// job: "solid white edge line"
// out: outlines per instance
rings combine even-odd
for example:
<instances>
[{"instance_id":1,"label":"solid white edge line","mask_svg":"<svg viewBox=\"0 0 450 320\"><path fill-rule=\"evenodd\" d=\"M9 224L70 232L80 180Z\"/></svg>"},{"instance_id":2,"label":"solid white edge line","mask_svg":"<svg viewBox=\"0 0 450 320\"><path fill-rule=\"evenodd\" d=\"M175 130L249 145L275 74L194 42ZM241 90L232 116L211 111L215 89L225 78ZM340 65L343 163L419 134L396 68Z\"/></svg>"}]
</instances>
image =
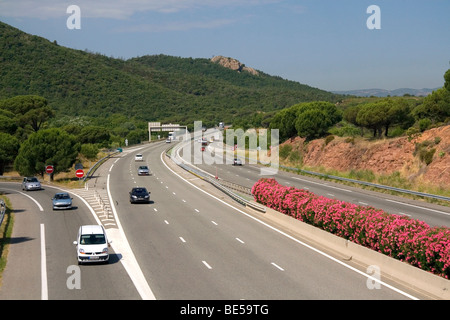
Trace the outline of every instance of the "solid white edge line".
<instances>
[{"instance_id":1,"label":"solid white edge line","mask_svg":"<svg viewBox=\"0 0 450 320\"><path fill-rule=\"evenodd\" d=\"M111 243L111 245L114 249L115 252L126 254L126 258L122 257L120 260L122 264L128 273L131 279L143 300L157 300L153 293L139 265L129 244L120 222L111 194L110 189L110 174L108 174L107 179L107 191L111 206L117 225L118 229L121 239L117 239L122 246L115 242ZM112 228L107 230L111 232Z\"/></svg>"},{"instance_id":2,"label":"solid white edge line","mask_svg":"<svg viewBox=\"0 0 450 320\"><path fill-rule=\"evenodd\" d=\"M367 278L377 282L396 292L409 298L414 300L418 300L418 298L407 293L397 288L371 276L341 261L318 249L311 246L278 229L239 209L231 205L211 194L196 186L185 179L178 174L174 171L165 163L163 159L163 155L166 151L163 151L160 156L161 161L166 167L170 171L184 181L189 184L193 187L229 207L246 216L254 220L280 234L306 247L339 264Z\"/></svg>"},{"instance_id":3,"label":"solid white edge line","mask_svg":"<svg viewBox=\"0 0 450 320\"><path fill-rule=\"evenodd\" d=\"M40 224L41 249L41 300L48 300L48 285L47 274L46 259L46 255L45 234L45 228L44 224Z\"/></svg>"},{"instance_id":4,"label":"solid white edge line","mask_svg":"<svg viewBox=\"0 0 450 320\"><path fill-rule=\"evenodd\" d=\"M283 268L273 262L270 264L274 266L277 268L282 271L285 271Z\"/></svg>"},{"instance_id":5,"label":"solid white edge line","mask_svg":"<svg viewBox=\"0 0 450 320\"><path fill-rule=\"evenodd\" d=\"M416 205L406 203L394 200L388 199L384 199L387 201L395 203L402 205L408 206L421 209L422 210L426 210L434 212L441 214L448 215L450 215L450 213L449 213L442 211L428 208Z\"/></svg>"},{"instance_id":6,"label":"solid white edge line","mask_svg":"<svg viewBox=\"0 0 450 320\"><path fill-rule=\"evenodd\" d=\"M43 208L37 200L32 197L21 191L13 190L15 189L4 188L4 190L8 190L11 191L16 192L27 197L33 201L38 207L41 212L44 211Z\"/></svg>"},{"instance_id":7,"label":"solid white edge line","mask_svg":"<svg viewBox=\"0 0 450 320\"><path fill-rule=\"evenodd\" d=\"M336 189L347 192L352 193L353 191L346 189L329 185L312 181L296 177L292 177L290 178L294 179L310 183L319 185L330 188Z\"/></svg>"}]
</instances>

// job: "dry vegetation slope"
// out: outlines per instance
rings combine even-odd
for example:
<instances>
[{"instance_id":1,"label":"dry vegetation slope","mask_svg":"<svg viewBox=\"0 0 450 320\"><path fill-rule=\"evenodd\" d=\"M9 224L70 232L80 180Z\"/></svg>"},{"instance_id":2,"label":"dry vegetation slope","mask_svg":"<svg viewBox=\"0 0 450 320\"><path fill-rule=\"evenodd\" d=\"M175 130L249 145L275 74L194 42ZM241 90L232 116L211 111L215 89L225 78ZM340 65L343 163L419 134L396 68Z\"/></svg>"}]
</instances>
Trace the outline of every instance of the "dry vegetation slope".
<instances>
[{"instance_id":1,"label":"dry vegetation slope","mask_svg":"<svg viewBox=\"0 0 450 320\"><path fill-rule=\"evenodd\" d=\"M317 139L305 144L303 139L297 138L284 143L293 145L293 150L301 150L303 167L316 168L321 167L342 172L369 170L375 175L391 175L398 172L401 177L415 184L424 184L449 190L450 184L450 125L430 129L414 137L401 137L372 141L362 138L354 138L336 137L327 143L325 139Z\"/></svg>"}]
</instances>

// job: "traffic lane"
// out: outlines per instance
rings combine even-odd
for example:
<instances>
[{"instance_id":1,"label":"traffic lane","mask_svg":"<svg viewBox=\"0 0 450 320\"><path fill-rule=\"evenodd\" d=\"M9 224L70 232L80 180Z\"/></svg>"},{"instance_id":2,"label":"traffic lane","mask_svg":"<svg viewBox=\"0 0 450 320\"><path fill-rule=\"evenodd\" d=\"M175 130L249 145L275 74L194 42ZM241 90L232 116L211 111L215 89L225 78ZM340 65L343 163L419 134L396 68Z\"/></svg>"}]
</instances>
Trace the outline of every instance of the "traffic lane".
<instances>
[{"instance_id":1,"label":"traffic lane","mask_svg":"<svg viewBox=\"0 0 450 320\"><path fill-rule=\"evenodd\" d=\"M450 208L417 200L414 200L370 190L366 190L338 184L331 182L303 177L290 177L284 178L281 173L278 179L281 184L311 191L316 194L324 196L328 198L333 198L363 206L371 206L382 210L388 213L406 216L415 219L424 221L431 226L450 226Z\"/></svg>"},{"instance_id":2,"label":"traffic lane","mask_svg":"<svg viewBox=\"0 0 450 320\"><path fill-rule=\"evenodd\" d=\"M116 255L110 246L110 260L108 264L88 264L78 265L76 257L76 247L73 243L76 239L78 229L81 225L98 224L88 208L80 201L76 210L68 210L54 211L44 219L46 226L47 258L49 299L93 300L126 299L141 299L127 273L120 262L121 256Z\"/></svg>"},{"instance_id":3,"label":"traffic lane","mask_svg":"<svg viewBox=\"0 0 450 320\"><path fill-rule=\"evenodd\" d=\"M215 225L215 226L219 225L220 226L226 226L227 224L228 223L224 224L220 222L220 219L223 219L224 215L220 214L219 215L219 216L211 219L211 226ZM234 230L238 230L240 226L242 226L241 222L240 220L236 220L238 224L230 228L230 233ZM254 243L260 243L259 239L257 235L255 235L255 238ZM242 238L236 237L232 239L234 239L238 242L241 243ZM230 215L234 221L236 213L236 211L235 213ZM208 212L214 212L214 208L210 208L210 210L205 210ZM243 237L249 233L246 231L243 231L241 234L245 235ZM191 201L197 204L198 201L194 199ZM266 246L262 246L261 251L262 249L263 251ZM278 249L283 248L285 247L283 246L279 246ZM202 209L199 209L200 213L203 213ZM276 252L277 248L273 248L274 252ZM296 256L294 255L288 254L288 256ZM259 237L260 235L264 233L259 234L258 232Z\"/></svg>"},{"instance_id":4,"label":"traffic lane","mask_svg":"<svg viewBox=\"0 0 450 320\"><path fill-rule=\"evenodd\" d=\"M0 286L0 300L36 300L41 299L41 275L39 266L40 264L40 216L35 212L39 209L31 199L24 197L15 191L9 191L14 188L8 183L0 183L0 191L6 195L10 201L13 209L14 223L6 265Z\"/></svg>"},{"instance_id":5,"label":"traffic lane","mask_svg":"<svg viewBox=\"0 0 450 320\"><path fill-rule=\"evenodd\" d=\"M138 186L145 186L152 192L150 200L154 201L152 183L148 182L154 179L154 175L137 177L137 168L139 165L146 164L148 160L147 153L154 148L148 148L140 151L143 155L144 160L135 162L134 157L135 153L126 154L111 168L110 173L109 185L111 196L113 202L123 230L127 237L129 245L132 249L138 263L154 295L158 299L162 298L158 289L158 285L153 282L154 272L149 267L153 262L160 266L159 259L150 259L148 262L148 250L155 252L157 250L152 250L153 246L150 236L155 236L164 240L164 234L157 234L162 230L155 227L155 222L148 219L151 213L153 202L149 205L144 203L140 204L130 204L129 197L129 193L132 187ZM138 183L138 178L142 179Z\"/></svg>"},{"instance_id":6,"label":"traffic lane","mask_svg":"<svg viewBox=\"0 0 450 320\"><path fill-rule=\"evenodd\" d=\"M204 196L198 199L194 199L195 193L188 196L187 192L189 188L175 183L175 187L162 186L163 192L168 196L173 189L172 196L183 193L183 198L189 198L189 203L194 203L197 208L164 210L158 209L158 215L162 215L161 219L167 217L166 228L177 229L172 238L179 243L183 242L184 246L188 248L192 245L190 256L202 251L203 256L216 256L208 260L203 260L213 269L218 266L219 270L225 266L223 273L211 283L207 282L207 286L212 292L221 293L217 298L261 298L280 299L306 297L312 298L311 292L317 291L317 287L326 288L326 292L334 292L327 287L331 284L335 288L340 286L333 285L329 278L320 286L320 279L315 281L308 286L304 280L296 281L283 275L281 279L276 279L273 283L265 281L259 288L261 280L275 269L281 271L277 266L293 264L292 270L298 270L301 261L312 261L311 257L304 260L308 253L298 252L292 253L287 249L286 257L294 257L294 261L290 263L283 263L284 259L277 263L268 261L265 257L271 254L267 253L268 243L261 245L261 237L265 240L266 230L259 230L255 233L253 241L247 240L251 243L258 244L258 247L245 254L233 253L234 247L241 248L248 242L241 239L249 235L248 230L238 231L244 224L241 219L236 219L237 213L227 213L228 207L217 210L217 203L208 208L203 208L207 202ZM218 236L221 232L220 226L225 227L230 224L221 221L227 216L236 222L224 232L222 236ZM260 269L260 277L256 277L255 282L251 282L252 293L244 291L250 287L241 285L258 273ZM280 248L289 248L293 243L285 243L275 246L269 252L275 253L280 252ZM363 278L355 284L364 292L369 292ZM360 293L354 296L355 289L350 289L346 298L359 298L365 296ZM284 279L285 283L284 289L278 292L279 296L275 293L273 288L279 285ZM314 263L311 272L315 272L317 265L324 266L323 262ZM334 298L342 297L342 289L339 289L339 293L334 293ZM161 180L170 180L170 176L162 176ZM240 234L240 238L230 236L236 232ZM189 206L181 198L180 205ZM381 294L385 298L391 298L388 293ZM342 278L341 271L335 278ZM371 291L367 298L374 298ZM176 203L175 198L168 203ZM326 264L325 271L331 268ZM230 272L242 268L239 272ZM351 273L351 280L356 276ZM250 223L252 229L255 223ZM323 292L317 297L323 297ZM298 292L299 288L306 289ZM312 278L310 274L305 278ZM226 247L228 242L231 247ZM218 264L214 263L217 258ZM235 293L241 292L240 296ZM253 258L247 259L250 255ZM258 292L261 296L256 295Z\"/></svg>"},{"instance_id":7,"label":"traffic lane","mask_svg":"<svg viewBox=\"0 0 450 320\"><path fill-rule=\"evenodd\" d=\"M44 236L46 256L46 266L48 299L62 300L71 299L139 299L140 297L137 292L122 265L118 263L119 259L111 249L111 262L107 265L88 265L78 266L76 255L76 248L74 244L79 226L89 224L98 224L90 210L83 201L69 191L69 193L73 198L73 210L53 210L51 199L60 189L44 185L43 190L21 193L33 198L42 207L43 211L39 211L40 224L44 225L45 232ZM20 189L20 184L15 187Z\"/></svg>"},{"instance_id":8,"label":"traffic lane","mask_svg":"<svg viewBox=\"0 0 450 320\"><path fill-rule=\"evenodd\" d=\"M69 193L73 199L73 210L53 210L51 200L54 194L61 189L44 186L44 190L40 192L33 192L32 196L39 201L44 209L42 213L42 222L45 226L45 239L47 266L48 290L48 298L61 300L118 299L139 299L140 297L137 292L123 267L119 262L119 257L111 250L111 261L108 265L96 264L79 266L76 257L76 247L73 243L76 239L78 230L81 225L98 224L88 206L78 197L69 191Z\"/></svg>"},{"instance_id":9,"label":"traffic lane","mask_svg":"<svg viewBox=\"0 0 450 320\"><path fill-rule=\"evenodd\" d=\"M228 165L207 165L205 164L197 166L213 175L217 172L219 173L219 178L250 188L262 177L273 177L281 184L307 190L317 195L337 199L358 205L376 207L388 213L401 215L424 221L431 226L450 226L450 211L448 207L425 203L421 201L408 199L369 190L364 190L327 181L300 176L280 171L275 176L261 176L259 168L253 165L236 166Z\"/></svg>"}]
</instances>

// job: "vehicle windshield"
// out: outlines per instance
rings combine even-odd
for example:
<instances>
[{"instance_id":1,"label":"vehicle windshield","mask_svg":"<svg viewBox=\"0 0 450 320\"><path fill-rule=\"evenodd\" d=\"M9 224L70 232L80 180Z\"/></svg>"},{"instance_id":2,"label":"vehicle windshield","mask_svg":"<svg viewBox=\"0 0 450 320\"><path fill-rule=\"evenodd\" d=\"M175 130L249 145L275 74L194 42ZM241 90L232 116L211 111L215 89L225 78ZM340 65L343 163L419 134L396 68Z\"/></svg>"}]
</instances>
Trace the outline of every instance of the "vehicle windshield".
<instances>
[{"instance_id":1,"label":"vehicle windshield","mask_svg":"<svg viewBox=\"0 0 450 320\"><path fill-rule=\"evenodd\" d=\"M148 169L147 166L140 166L139 169Z\"/></svg>"},{"instance_id":2,"label":"vehicle windshield","mask_svg":"<svg viewBox=\"0 0 450 320\"><path fill-rule=\"evenodd\" d=\"M106 242L106 240L104 234L88 234L86 235L81 235L80 242L80 244L86 245L105 244Z\"/></svg>"},{"instance_id":3,"label":"vehicle windshield","mask_svg":"<svg viewBox=\"0 0 450 320\"><path fill-rule=\"evenodd\" d=\"M37 178L33 177L34 178L27 178L27 180L25 181L30 182L38 182Z\"/></svg>"},{"instance_id":4,"label":"vehicle windshield","mask_svg":"<svg viewBox=\"0 0 450 320\"><path fill-rule=\"evenodd\" d=\"M137 188L133 190L133 193L137 194L146 193L147 193L147 190L144 188Z\"/></svg>"},{"instance_id":5,"label":"vehicle windshield","mask_svg":"<svg viewBox=\"0 0 450 320\"><path fill-rule=\"evenodd\" d=\"M56 194L55 197L55 199L68 199L70 198L68 194Z\"/></svg>"}]
</instances>

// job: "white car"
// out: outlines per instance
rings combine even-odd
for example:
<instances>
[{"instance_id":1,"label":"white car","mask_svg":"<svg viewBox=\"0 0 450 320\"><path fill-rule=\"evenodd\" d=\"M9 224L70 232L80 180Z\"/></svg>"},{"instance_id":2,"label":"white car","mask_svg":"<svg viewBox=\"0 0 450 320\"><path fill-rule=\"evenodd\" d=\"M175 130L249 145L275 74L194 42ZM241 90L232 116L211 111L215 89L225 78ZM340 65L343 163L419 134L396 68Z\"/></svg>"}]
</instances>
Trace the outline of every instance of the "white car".
<instances>
[{"instance_id":1,"label":"white car","mask_svg":"<svg viewBox=\"0 0 450 320\"><path fill-rule=\"evenodd\" d=\"M107 240L107 236L105 230L102 225L85 225L80 227L78 233L77 240L73 242L76 246L76 249L78 264L86 263L99 262L109 263L109 247L111 242Z\"/></svg>"},{"instance_id":2,"label":"white car","mask_svg":"<svg viewBox=\"0 0 450 320\"><path fill-rule=\"evenodd\" d=\"M233 165L238 165L242 166L242 161L238 158L234 158L233 163Z\"/></svg>"},{"instance_id":3,"label":"white car","mask_svg":"<svg viewBox=\"0 0 450 320\"><path fill-rule=\"evenodd\" d=\"M135 161L143 161L143 155L141 154L136 154L135 157Z\"/></svg>"}]
</instances>

